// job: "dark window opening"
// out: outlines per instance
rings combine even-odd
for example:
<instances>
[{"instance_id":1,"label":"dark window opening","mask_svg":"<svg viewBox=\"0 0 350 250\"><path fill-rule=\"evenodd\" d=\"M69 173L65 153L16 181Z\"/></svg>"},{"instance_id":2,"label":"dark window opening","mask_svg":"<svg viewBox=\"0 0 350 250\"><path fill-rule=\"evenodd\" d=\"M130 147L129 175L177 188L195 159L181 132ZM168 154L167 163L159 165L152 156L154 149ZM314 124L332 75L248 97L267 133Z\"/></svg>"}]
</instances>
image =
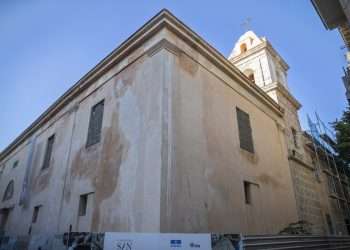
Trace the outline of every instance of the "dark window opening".
<instances>
[{"instance_id":1,"label":"dark window opening","mask_svg":"<svg viewBox=\"0 0 350 250\"><path fill-rule=\"evenodd\" d=\"M245 202L246 204L250 204L252 203L251 194L251 186L252 184L246 181L244 181L244 188Z\"/></svg>"},{"instance_id":2,"label":"dark window opening","mask_svg":"<svg viewBox=\"0 0 350 250\"><path fill-rule=\"evenodd\" d=\"M10 200L12 198L14 191L14 182L12 179L7 186L3 196L3 201Z\"/></svg>"},{"instance_id":3,"label":"dark window opening","mask_svg":"<svg viewBox=\"0 0 350 250\"><path fill-rule=\"evenodd\" d=\"M41 206L39 205L40 206L35 206L33 212L32 223L36 223L38 218L39 212Z\"/></svg>"},{"instance_id":4,"label":"dark window opening","mask_svg":"<svg viewBox=\"0 0 350 250\"><path fill-rule=\"evenodd\" d=\"M17 159L13 164L13 168L16 168L18 165L19 161Z\"/></svg>"},{"instance_id":5,"label":"dark window opening","mask_svg":"<svg viewBox=\"0 0 350 250\"><path fill-rule=\"evenodd\" d=\"M87 211L88 198L88 194L83 194L85 195L80 195L79 208L79 216L85 216Z\"/></svg>"},{"instance_id":6,"label":"dark window opening","mask_svg":"<svg viewBox=\"0 0 350 250\"><path fill-rule=\"evenodd\" d=\"M43 164L42 169L45 169L49 167L50 166L50 162L52 154L53 148L55 137L55 135L53 135L48 138L46 148Z\"/></svg>"},{"instance_id":7,"label":"dark window opening","mask_svg":"<svg viewBox=\"0 0 350 250\"><path fill-rule=\"evenodd\" d=\"M251 153L254 153L254 148L253 141L252 132L249 115L245 112L241 110L238 108L236 108L237 114L238 128L239 132L240 146L243 149Z\"/></svg>"},{"instance_id":8,"label":"dark window opening","mask_svg":"<svg viewBox=\"0 0 350 250\"><path fill-rule=\"evenodd\" d=\"M88 147L99 142L100 142L101 136L102 123L103 119L104 104L104 100L103 100L92 107L90 117L88 132L86 147Z\"/></svg>"}]
</instances>

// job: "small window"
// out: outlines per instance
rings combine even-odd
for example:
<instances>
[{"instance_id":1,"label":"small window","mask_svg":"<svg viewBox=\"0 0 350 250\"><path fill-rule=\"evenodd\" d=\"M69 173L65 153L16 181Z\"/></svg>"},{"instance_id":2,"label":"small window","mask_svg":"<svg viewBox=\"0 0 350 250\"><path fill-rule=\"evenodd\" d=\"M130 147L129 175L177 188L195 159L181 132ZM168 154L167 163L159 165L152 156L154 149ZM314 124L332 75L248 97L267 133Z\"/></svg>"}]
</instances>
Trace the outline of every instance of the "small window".
<instances>
[{"instance_id":1,"label":"small window","mask_svg":"<svg viewBox=\"0 0 350 250\"><path fill-rule=\"evenodd\" d=\"M87 211L88 198L88 194L83 194L85 195L80 195L79 208L79 216L85 216Z\"/></svg>"},{"instance_id":2,"label":"small window","mask_svg":"<svg viewBox=\"0 0 350 250\"><path fill-rule=\"evenodd\" d=\"M19 161L17 159L13 164L13 168L16 168L18 165Z\"/></svg>"},{"instance_id":3,"label":"small window","mask_svg":"<svg viewBox=\"0 0 350 250\"><path fill-rule=\"evenodd\" d=\"M236 108L238 125L240 143L240 147L245 150L251 153L254 153L254 148L253 141L252 132L249 115L245 112L238 108Z\"/></svg>"},{"instance_id":4,"label":"small window","mask_svg":"<svg viewBox=\"0 0 350 250\"><path fill-rule=\"evenodd\" d=\"M49 167L50 166L50 162L53 149L54 142L55 138L55 135L53 135L49 137L47 141L45 154L43 164L42 169L45 169Z\"/></svg>"},{"instance_id":5,"label":"small window","mask_svg":"<svg viewBox=\"0 0 350 250\"><path fill-rule=\"evenodd\" d=\"M251 204L252 200L251 199L251 186L252 184L250 182L244 181L244 187L245 203L247 204Z\"/></svg>"},{"instance_id":6,"label":"small window","mask_svg":"<svg viewBox=\"0 0 350 250\"><path fill-rule=\"evenodd\" d=\"M10 200L12 198L14 191L14 182L12 179L7 186L3 196L3 201Z\"/></svg>"},{"instance_id":7,"label":"small window","mask_svg":"<svg viewBox=\"0 0 350 250\"><path fill-rule=\"evenodd\" d=\"M97 104L92 107L90 117L88 132L86 147L88 147L99 142L100 142L101 136L102 123L103 119L104 104L104 100Z\"/></svg>"},{"instance_id":8,"label":"small window","mask_svg":"<svg viewBox=\"0 0 350 250\"><path fill-rule=\"evenodd\" d=\"M296 128L295 130L292 126L291 130L292 132L293 142L295 147L298 148L298 146L297 133Z\"/></svg>"},{"instance_id":9,"label":"small window","mask_svg":"<svg viewBox=\"0 0 350 250\"><path fill-rule=\"evenodd\" d=\"M1 166L0 169L0 178L1 178L5 169L5 164Z\"/></svg>"},{"instance_id":10,"label":"small window","mask_svg":"<svg viewBox=\"0 0 350 250\"><path fill-rule=\"evenodd\" d=\"M243 42L240 46L240 52L243 53L247 51L247 45L244 43Z\"/></svg>"},{"instance_id":11,"label":"small window","mask_svg":"<svg viewBox=\"0 0 350 250\"><path fill-rule=\"evenodd\" d=\"M38 218L39 212L41 206L39 205L40 206L35 206L33 212L32 223L36 223Z\"/></svg>"}]
</instances>

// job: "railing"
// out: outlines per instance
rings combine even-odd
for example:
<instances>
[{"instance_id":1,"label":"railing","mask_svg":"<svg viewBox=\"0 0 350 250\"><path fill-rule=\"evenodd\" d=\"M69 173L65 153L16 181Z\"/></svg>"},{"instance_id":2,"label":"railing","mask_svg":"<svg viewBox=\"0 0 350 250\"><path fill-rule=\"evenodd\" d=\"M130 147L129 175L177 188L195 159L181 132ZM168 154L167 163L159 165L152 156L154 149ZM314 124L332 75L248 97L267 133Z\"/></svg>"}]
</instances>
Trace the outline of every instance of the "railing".
<instances>
[{"instance_id":1,"label":"railing","mask_svg":"<svg viewBox=\"0 0 350 250\"><path fill-rule=\"evenodd\" d=\"M269 236L247 236L243 238L243 249L250 250L262 249L277 250L287 249L290 250L312 249L325 250L346 249L350 249L350 237L340 236L326 236L292 235L271 235Z\"/></svg>"}]
</instances>

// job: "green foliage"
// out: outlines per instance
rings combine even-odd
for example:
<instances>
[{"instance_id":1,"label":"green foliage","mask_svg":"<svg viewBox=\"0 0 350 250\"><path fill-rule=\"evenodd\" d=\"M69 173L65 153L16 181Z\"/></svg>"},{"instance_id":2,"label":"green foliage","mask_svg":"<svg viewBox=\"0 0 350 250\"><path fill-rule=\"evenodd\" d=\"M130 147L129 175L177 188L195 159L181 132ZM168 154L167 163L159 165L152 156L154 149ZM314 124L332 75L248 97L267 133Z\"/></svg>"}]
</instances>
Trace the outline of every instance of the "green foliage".
<instances>
[{"instance_id":1,"label":"green foliage","mask_svg":"<svg viewBox=\"0 0 350 250\"><path fill-rule=\"evenodd\" d=\"M332 123L332 125L336 132L336 144L335 148L338 154L339 158L340 161L346 166L350 167L350 105L343 113L343 114L340 120L336 120L336 121Z\"/></svg>"}]
</instances>

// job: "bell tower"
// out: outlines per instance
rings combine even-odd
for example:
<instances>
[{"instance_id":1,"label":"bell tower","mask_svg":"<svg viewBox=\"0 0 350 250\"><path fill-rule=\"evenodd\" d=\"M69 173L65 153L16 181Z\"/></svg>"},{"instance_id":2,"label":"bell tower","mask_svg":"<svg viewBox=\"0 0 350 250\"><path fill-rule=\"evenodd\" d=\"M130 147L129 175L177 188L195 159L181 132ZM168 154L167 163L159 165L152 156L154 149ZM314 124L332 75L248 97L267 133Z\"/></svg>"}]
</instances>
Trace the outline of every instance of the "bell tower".
<instances>
[{"instance_id":1,"label":"bell tower","mask_svg":"<svg viewBox=\"0 0 350 250\"><path fill-rule=\"evenodd\" d=\"M253 31L247 31L237 41L228 59L240 70L255 84L257 85L281 106L285 109L285 132L287 139L289 152L302 158L303 153L303 148L301 145L301 129L297 112L300 109L301 105L293 96L289 91L287 79L287 73L289 66L272 46L266 38L257 36Z\"/></svg>"},{"instance_id":2,"label":"bell tower","mask_svg":"<svg viewBox=\"0 0 350 250\"><path fill-rule=\"evenodd\" d=\"M287 73L289 66L272 46L266 38L261 38L251 31L247 31L237 41L228 59L250 79L252 83L257 85L284 109L284 126L283 130L286 140L288 152L288 159L293 181L299 220L311 222L312 226L312 232L316 234L322 234L325 230L326 226L321 206L316 204L321 204L316 185L309 183L315 183L314 179L319 180L315 174L316 167L310 164L308 154L304 148L303 133L299 122L298 111L302 105L294 98L289 89L287 79ZM310 196L314 197L314 201L310 201Z\"/></svg>"}]
</instances>

